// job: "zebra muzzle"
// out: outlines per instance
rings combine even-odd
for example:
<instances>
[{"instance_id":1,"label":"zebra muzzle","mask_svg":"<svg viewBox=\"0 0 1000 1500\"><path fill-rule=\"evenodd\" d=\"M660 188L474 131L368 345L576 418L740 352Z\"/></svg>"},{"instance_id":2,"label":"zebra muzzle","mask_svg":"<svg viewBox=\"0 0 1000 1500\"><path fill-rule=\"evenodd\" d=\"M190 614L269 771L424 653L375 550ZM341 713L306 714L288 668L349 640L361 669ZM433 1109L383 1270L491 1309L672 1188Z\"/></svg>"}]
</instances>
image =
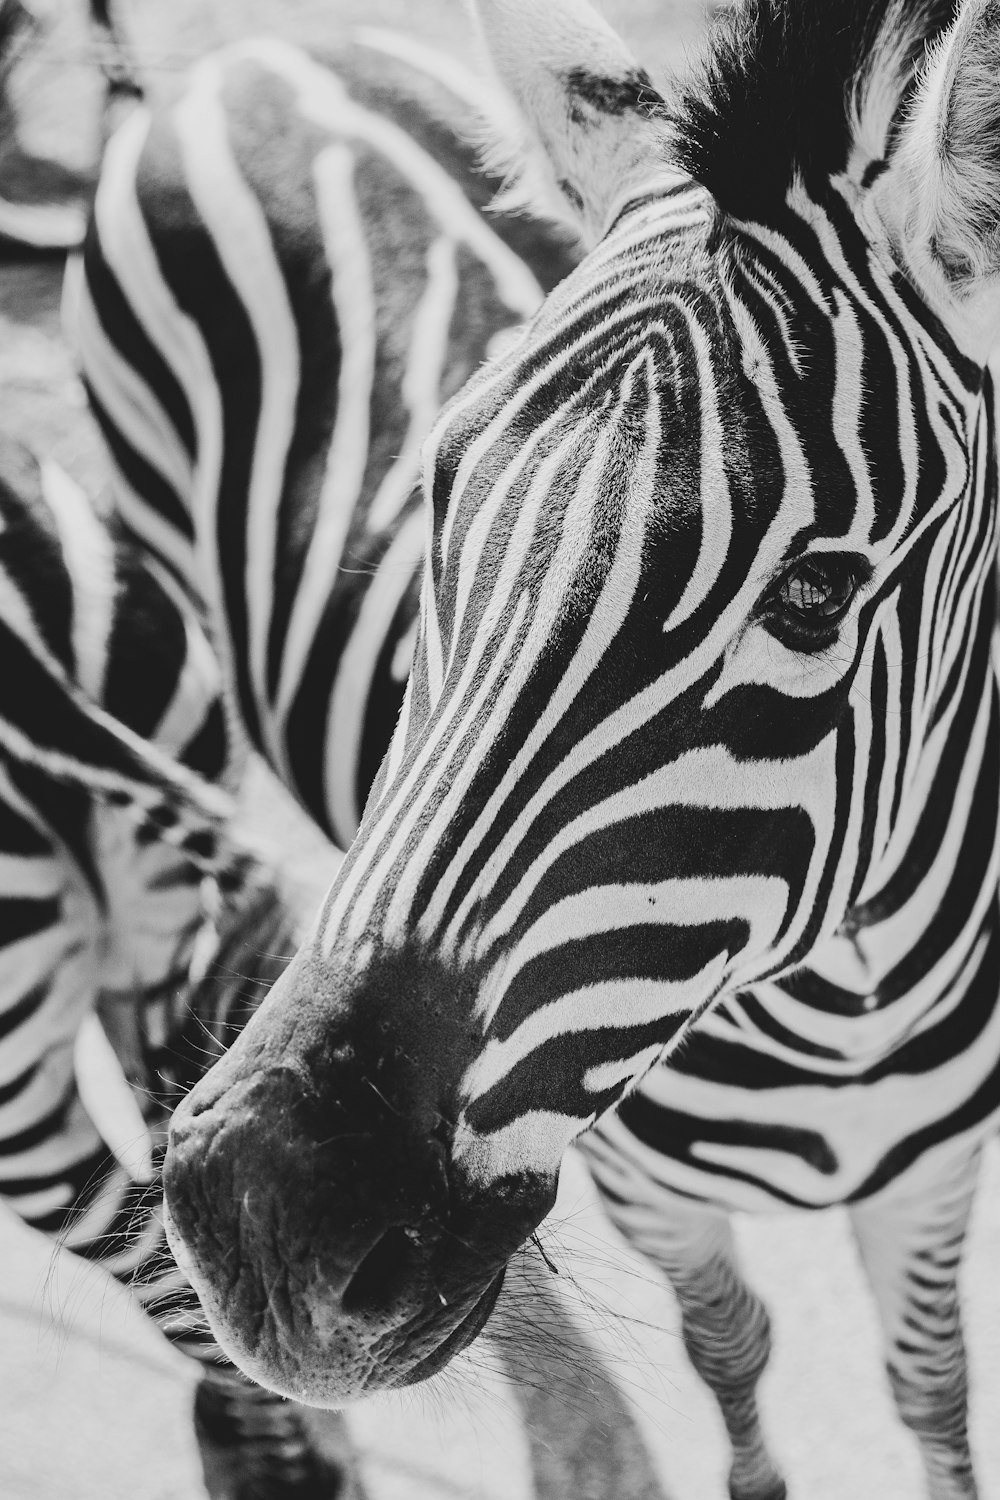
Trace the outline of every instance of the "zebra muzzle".
<instances>
[{"instance_id":1,"label":"zebra muzzle","mask_svg":"<svg viewBox=\"0 0 1000 1500\"><path fill-rule=\"evenodd\" d=\"M447 1082L456 1076L435 1046L433 1063L416 1033L390 1044L383 1025L341 1033L342 1013L275 1006L269 1001L239 1040L175 1111L164 1175L171 1246L202 1300L209 1322L224 1351L258 1383L317 1406L336 1406L365 1392L410 1384L434 1373L481 1332L499 1295L507 1260L541 1220L554 1195L554 1182L531 1174L486 1185L469 1181L454 1156Z\"/></svg>"}]
</instances>

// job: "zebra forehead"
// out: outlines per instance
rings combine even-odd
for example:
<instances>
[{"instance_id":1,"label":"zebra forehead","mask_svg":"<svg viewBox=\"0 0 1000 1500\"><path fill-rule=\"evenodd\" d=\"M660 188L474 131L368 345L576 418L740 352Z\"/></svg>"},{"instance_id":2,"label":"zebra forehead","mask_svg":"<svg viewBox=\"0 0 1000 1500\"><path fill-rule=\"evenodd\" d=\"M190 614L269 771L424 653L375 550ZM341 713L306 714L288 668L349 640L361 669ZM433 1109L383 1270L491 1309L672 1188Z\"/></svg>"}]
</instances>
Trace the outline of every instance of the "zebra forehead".
<instances>
[{"instance_id":1,"label":"zebra forehead","mask_svg":"<svg viewBox=\"0 0 1000 1500\"><path fill-rule=\"evenodd\" d=\"M504 489L512 517L520 506L522 488L548 469L542 510L562 510L594 455L603 454L605 502L626 497L630 479L655 448L659 516L676 521L698 508L710 470L747 477L754 470L758 487L779 477L759 395L752 390L741 338L712 258L687 244L675 255L669 245L646 244L642 257L627 252L619 262L605 261L594 274L574 273L549 301L526 338L488 364L442 414L425 447L425 468L437 526L447 531L446 516L462 505L480 506L489 493Z\"/></svg>"},{"instance_id":2,"label":"zebra forehead","mask_svg":"<svg viewBox=\"0 0 1000 1500\"><path fill-rule=\"evenodd\" d=\"M587 259L554 290L519 342L481 370L441 417L425 451L439 556L464 539L463 513L488 507L497 538L523 520L523 502L530 483L541 514L558 523L574 491L574 478L603 435L614 459L607 472L626 496L634 466L657 444L657 495L650 521L671 528L722 503L751 550L780 505L788 535L886 537L929 502L950 438L946 429L919 420L910 350L937 347L941 331L921 313L897 277L885 271L845 202L832 192L821 206L793 193L774 224L737 224L723 215L704 188L690 181L660 198L633 206ZM575 437L580 463L545 469L556 447L570 448ZM963 370L973 399L979 375ZM600 514L613 521L606 496ZM933 363L926 378L937 388Z\"/></svg>"},{"instance_id":3,"label":"zebra forehead","mask_svg":"<svg viewBox=\"0 0 1000 1500\"><path fill-rule=\"evenodd\" d=\"M599 409L614 378L621 376L636 354L645 348L667 354L663 372L669 385L685 375L697 383L702 372L684 351L690 323L717 320L722 310L719 274L702 246L690 236L681 237L667 219L665 228L641 218L637 234L612 235L600 250L571 272L547 299L521 339L502 348L467 387L468 398L445 410L440 430L460 434L463 422L502 404L517 415L516 395L522 392L530 409L537 391L545 391L552 401L570 404L575 412Z\"/></svg>"}]
</instances>

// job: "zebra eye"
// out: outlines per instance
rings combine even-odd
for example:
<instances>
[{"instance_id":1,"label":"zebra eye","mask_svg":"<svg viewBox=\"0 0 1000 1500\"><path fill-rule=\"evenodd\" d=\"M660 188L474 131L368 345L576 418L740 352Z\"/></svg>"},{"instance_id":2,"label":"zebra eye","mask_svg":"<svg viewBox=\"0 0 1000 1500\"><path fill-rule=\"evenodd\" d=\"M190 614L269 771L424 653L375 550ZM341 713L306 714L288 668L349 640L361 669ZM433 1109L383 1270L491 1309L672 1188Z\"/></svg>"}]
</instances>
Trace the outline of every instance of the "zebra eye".
<instances>
[{"instance_id":1,"label":"zebra eye","mask_svg":"<svg viewBox=\"0 0 1000 1500\"><path fill-rule=\"evenodd\" d=\"M769 621L786 644L803 649L826 644L847 612L863 576L864 566L858 557L819 554L800 559L785 572L768 597L766 606Z\"/></svg>"}]
</instances>

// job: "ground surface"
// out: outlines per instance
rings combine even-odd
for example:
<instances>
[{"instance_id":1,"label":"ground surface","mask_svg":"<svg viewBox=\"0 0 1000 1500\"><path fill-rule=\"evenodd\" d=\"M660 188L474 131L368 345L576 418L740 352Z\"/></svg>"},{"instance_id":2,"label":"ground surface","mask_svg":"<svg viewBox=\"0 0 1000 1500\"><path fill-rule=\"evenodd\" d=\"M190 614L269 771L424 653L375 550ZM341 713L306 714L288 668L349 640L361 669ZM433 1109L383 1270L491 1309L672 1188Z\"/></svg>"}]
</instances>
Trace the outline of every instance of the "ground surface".
<instances>
[{"instance_id":1,"label":"ground surface","mask_svg":"<svg viewBox=\"0 0 1000 1500\"><path fill-rule=\"evenodd\" d=\"M579 1163L570 1160L547 1249L562 1273L542 1287L520 1289L521 1318L499 1354L479 1345L440 1387L358 1409L349 1419L364 1490L377 1500L723 1500L725 1463L718 1419L683 1358L672 1301L647 1268L632 1261L599 1213ZM198 1500L205 1495L190 1423L191 1371L140 1317L117 1286L0 1217L0 1497L4 1500ZM834 1213L742 1223L739 1229L752 1279L773 1309L777 1351L763 1394L768 1425L790 1478L790 1500L917 1500L922 1491L913 1446L894 1422L879 1362L874 1321L843 1219ZM0 264L0 424L54 455L95 492L102 485L101 458L58 332L58 266ZM401 25L464 52L468 44L457 0L134 0L126 7L144 71L156 89L169 89L199 51L252 29L323 39L349 19ZM985 1500L1000 1500L1000 1289L1000 1156L993 1150L974 1223L964 1284L973 1378L973 1430ZM82 171L96 152L95 87L74 0L60 0L57 31L20 80L29 144ZM678 67L699 39L698 0L607 0L604 11L621 25L647 65ZM287 868L304 893L319 891L331 867L331 854L295 822L266 778L257 779L250 801L263 834L281 846ZM595 1348L581 1351L574 1318Z\"/></svg>"}]
</instances>

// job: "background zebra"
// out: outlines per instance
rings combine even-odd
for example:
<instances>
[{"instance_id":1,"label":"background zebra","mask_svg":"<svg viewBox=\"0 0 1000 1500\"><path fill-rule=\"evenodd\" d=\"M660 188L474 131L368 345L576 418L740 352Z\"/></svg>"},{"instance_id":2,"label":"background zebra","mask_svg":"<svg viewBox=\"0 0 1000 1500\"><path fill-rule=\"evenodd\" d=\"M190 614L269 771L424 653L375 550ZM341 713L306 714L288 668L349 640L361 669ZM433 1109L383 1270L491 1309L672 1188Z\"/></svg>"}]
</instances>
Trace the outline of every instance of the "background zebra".
<instances>
[{"instance_id":1,"label":"background zebra","mask_svg":"<svg viewBox=\"0 0 1000 1500\"><path fill-rule=\"evenodd\" d=\"M92 398L115 459L118 514L179 604L192 594L203 609L232 683L219 743L252 741L269 755L329 829L348 839L398 709L413 633L422 524L413 490L418 444L442 397L458 386L495 339L537 306L543 294L524 253L547 285L573 262L565 239L521 216L486 220L483 209L499 183L481 180L475 169L473 86L467 75L427 53L398 58L392 38L371 38L340 61L358 103L334 74L290 48L250 46L203 66L175 109L156 116L139 109L111 144L76 306ZM199 1393L198 1417L214 1440L251 1438L264 1470L242 1475L247 1495L333 1493L337 1476L320 1465L289 1407L213 1369ZM212 1354L185 1286L163 1260L155 1210L141 1233L133 1193L123 1211L134 1232L124 1254L145 1303L175 1340L201 1357ZM286 599L259 592L269 547L282 558L282 577L299 577L309 659L301 656L303 625L282 617ZM262 678L259 643L288 629L291 666ZM87 1238L119 1269L117 1228L101 1221L104 1197ZM289 329L295 338L302 327L301 381L286 386ZM251 572L216 570L216 559L241 553L244 521ZM328 701L333 709L325 761L305 731L325 729ZM234 1023L233 1007L217 998L213 1036ZM351 566L339 588L329 588L341 547ZM265 142L257 131L262 99L270 103ZM264 933L254 935L270 955L286 951ZM206 1022L195 1001L186 1039ZM313 202L309 182L316 162L321 191ZM260 516L270 515L276 536L262 535ZM237 507L248 490L253 508L248 519ZM240 155L250 180L230 168ZM343 397L334 423L330 393ZM425 259L412 263L420 232ZM266 260L272 228L278 255ZM342 234L353 213L355 238Z\"/></svg>"},{"instance_id":2,"label":"background zebra","mask_svg":"<svg viewBox=\"0 0 1000 1500\"><path fill-rule=\"evenodd\" d=\"M88 391L112 456L114 504L127 526L201 604L230 685L232 730L262 753L321 827L346 848L398 716L412 651L425 526L417 482L420 445L437 411L492 349L530 315L576 259L566 237L523 214L485 214L501 180L477 170L477 141L491 96L457 63L403 39L367 31L352 46L322 61L274 39L245 42L201 62L177 103L156 113L137 111L109 146L82 264L82 282L67 297Z\"/></svg>"},{"instance_id":3,"label":"background zebra","mask_svg":"<svg viewBox=\"0 0 1000 1500\"><path fill-rule=\"evenodd\" d=\"M0 744L0 1194L25 1221L122 1280L174 1345L208 1363L196 1406L207 1440L233 1450L229 1475L240 1495L240 1464L252 1462L255 1494L333 1493L336 1478L316 1456L293 1407L251 1385L220 1358L194 1297L163 1245L160 1168L171 1106L217 1056L282 966L295 940L295 923L264 866L231 832L233 804L213 783L232 773L215 655L173 580L95 512L82 492L57 469L43 468L6 438L0 446L0 648L4 665ZM144 1117L151 1147L100 1133L108 1113L101 1096L84 1094L76 1065L78 1041L97 1017Z\"/></svg>"},{"instance_id":4,"label":"background zebra","mask_svg":"<svg viewBox=\"0 0 1000 1500\"><path fill-rule=\"evenodd\" d=\"M848 1201L886 1321L899 1409L922 1440L933 1495L972 1494L954 1277L978 1146L996 1114L996 694L991 665L995 507L989 289L969 166L981 149L970 88L993 64L989 7L969 3L951 33L948 7L760 11L716 53L710 79L669 112L617 42L582 7L481 6L495 51L548 150L565 202L601 245L551 299L527 339L474 380L434 431L429 478L435 525L417 661L402 721L356 842L311 941L179 1122L169 1192L178 1233L215 1325L257 1377L320 1401L429 1374L479 1331L497 1296L505 1259L546 1209L560 1153L715 1002L717 1019L684 1071L688 1133L663 1125L673 1076L656 1070L594 1145L611 1201L624 1180L620 1219L674 1274L693 1355L716 1385L734 1442L733 1494L778 1495L782 1486L757 1429L752 1389L767 1352L763 1313L739 1279L719 1215L698 1200L747 1201ZM318 1222L330 1225L329 1263L299 1264L284 1313L216 1280L217 1246L235 1234L267 1283ZM251 1185L284 1250L217 1204L201 1162L219 1121L227 1125L226 1173L276 1160L275 1182ZM712 1121L733 1108L733 1074L772 1096L713 1140ZM906 126L893 119L916 88L917 66L938 31L946 38ZM963 123L929 167L920 142L945 108ZM722 1296L726 1341L707 1359L711 1301ZM296 1177L323 1135L323 1189ZM655 524L657 480L673 483L668 527ZM328 1127L341 1114L348 1137L372 1142L343 1152ZM851 1135L836 1100L864 1109L864 1129ZM341 1210L345 1199L366 1204L364 1229Z\"/></svg>"}]
</instances>

